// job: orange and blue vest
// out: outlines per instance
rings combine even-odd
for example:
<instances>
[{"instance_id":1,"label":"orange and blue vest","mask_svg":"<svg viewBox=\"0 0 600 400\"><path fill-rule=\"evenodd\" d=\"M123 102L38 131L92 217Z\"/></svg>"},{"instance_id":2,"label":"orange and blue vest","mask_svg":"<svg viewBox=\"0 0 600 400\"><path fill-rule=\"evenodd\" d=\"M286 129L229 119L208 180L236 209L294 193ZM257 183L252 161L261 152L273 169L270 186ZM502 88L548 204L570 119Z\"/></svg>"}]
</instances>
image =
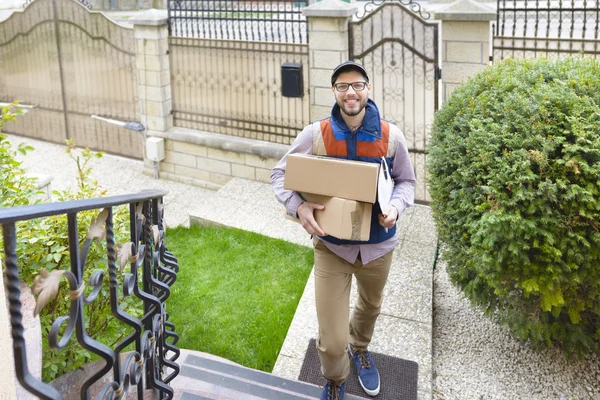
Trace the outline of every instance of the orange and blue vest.
<instances>
[{"instance_id":1,"label":"orange and blue vest","mask_svg":"<svg viewBox=\"0 0 600 400\"><path fill-rule=\"evenodd\" d=\"M330 117L313 123L313 154L344 159L376 163L381 163L381 157L385 157L389 169L391 172L391 160L394 155L401 132L397 126L380 118L379 110L372 100L368 99L365 109L365 115L361 126L353 133L347 126L343 120L339 106L335 103ZM378 215L382 213L377 200L372 209L370 236L369 241L342 240L329 235L321 238L331 243L340 245L351 244L371 244L380 243L394 236L396 231L396 226L386 231L378 222Z\"/></svg>"}]
</instances>

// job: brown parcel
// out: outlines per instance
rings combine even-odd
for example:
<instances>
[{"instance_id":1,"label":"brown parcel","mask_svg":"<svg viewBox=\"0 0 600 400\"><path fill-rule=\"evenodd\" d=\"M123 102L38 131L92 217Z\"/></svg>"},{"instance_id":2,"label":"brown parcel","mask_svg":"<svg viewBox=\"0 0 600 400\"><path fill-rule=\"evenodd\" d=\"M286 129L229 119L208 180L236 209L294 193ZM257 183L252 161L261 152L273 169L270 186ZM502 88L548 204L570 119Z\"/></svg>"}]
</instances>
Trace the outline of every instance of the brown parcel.
<instances>
[{"instance_id":1,"label":"brown parcel","mask_svg":"<svg viewBox=\"0 0 600 400\"><path fill-rule=\"evenodd\" d=\"M335 158L302 154L290 154L287 158L284 185L284 189L335 197L371 203L376 201L378 175L379 164L366 162L345 160Z\"/></svg>"},{"instance_id":2,"label":"brown parcel","mask_svg":"<svg viewBox=\"0 0 600 400\"><path fill-rule=\"evenodd\" d=\"M335 197L318 195L306 193L300 193L303 198L307 201L324 205L324 210L315 210L315 219L323 231L328 234L340 239L367 241L370 237L370 227L372 207L371 203L359 202ZM299 222L299 220L288 216L288 218Z\"/></svg>"}]
</instances>

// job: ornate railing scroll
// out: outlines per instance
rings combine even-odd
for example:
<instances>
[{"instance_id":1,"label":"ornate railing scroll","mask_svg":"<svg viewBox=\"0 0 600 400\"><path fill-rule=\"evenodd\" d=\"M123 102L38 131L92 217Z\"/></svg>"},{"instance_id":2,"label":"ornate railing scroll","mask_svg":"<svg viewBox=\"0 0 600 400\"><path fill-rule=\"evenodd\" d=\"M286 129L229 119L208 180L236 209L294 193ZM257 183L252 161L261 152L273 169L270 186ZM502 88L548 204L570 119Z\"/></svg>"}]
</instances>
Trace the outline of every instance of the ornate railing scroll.
<instances>
[{"instance_id":1,"label":"ornate railing scroll","mask_svg":"<svg viewBox=\"0 0 600 400\"><path fill-rule=\"evenodd\" d=\"M426 11L422 8L421 4L417 3L412 0L395 0L400 4L405 7L406 10L409 10L419 17L424 20L429 20L431 17L431 13ZM363 8L356 13L356 18L360 19L371 13L375 10L387 0L370 0L365 3Z\"/></svg>"},{"instance_id":2,"label":"ornate railing scroll","mask_svg":"<svg viewBox=\"0 0 600 400\"><path fill-rule=\"evenodd\" d=\"M111 378L98 392L96 399L125 399L131 387L136 385L138 399L143 399L145 389L154 390L157 399L172 399L174 393L169 384L179 372L179 367L175 362L179 356L179 350L175 345L178 339L166 312L166 302L178 271L177 258L163 245L165 232L163 198L166 192L159 190L149 190L129 195L37 205L0 210L0 224L3 230L5 282L8 295L16 374L19 381L26 390L43 399L62 399L63 395L54 387L34 377L28 370L26 346L23 331L19 277L19 261L17 251L17 222L38 218L67 215L69 240L70 270L56 269L50 272L42 268L32 287L33 294L38 295L35 313L39 313L49 301L56 297L61 280L65 279L69 289L69 315L59 316L54 320L48 336L49 348L62 349L75 338L82 347L104 359L106 364L81 384L80 398L89 400L91 386L108 373ZM84 323L85 305L93 302L101 293L105 272L100 270L94 272L86 283L82 280L91 243L95 240L106 240L106 261L112 316L132 328L130 333L112 348L91 338L88 334ZM113 230L113 207L129 204L131 241L121 246L118 253ZM119 307L119 292L124 296L135 296L143 301L144 311L142 318L137 318ZM78 232L78 213L90 210L101 210L92 221L87 237L80 244ZM118 285L117 268L124 270L128 264L130 269L123 277L122 288ZM135 343L135 351L129 352L122 361L121 352L131 343Z\"/></svg>"}]
</instances>

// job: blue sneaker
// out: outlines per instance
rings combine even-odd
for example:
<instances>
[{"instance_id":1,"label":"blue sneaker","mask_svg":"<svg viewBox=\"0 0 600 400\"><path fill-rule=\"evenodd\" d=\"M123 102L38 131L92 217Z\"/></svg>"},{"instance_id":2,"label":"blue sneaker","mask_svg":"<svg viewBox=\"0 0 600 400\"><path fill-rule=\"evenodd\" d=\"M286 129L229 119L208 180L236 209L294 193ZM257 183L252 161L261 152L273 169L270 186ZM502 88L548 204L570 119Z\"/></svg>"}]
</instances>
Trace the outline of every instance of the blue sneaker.
<instances>
[{"instance_id":1,"label":"blue sneaker","mask_svg":"<svg viewBox=\"0 0 600 400\"><path fill-rule=\"evenodd\" d=\"M346 381L343 382L341 386L336 385L333 381L327 379L327 383L323 390L321 395L320 400L343 400L345 391Z\"/></svg>"},{"instance_id":2,"label":"blue sneaker","mask_svg":"<svg viewBox=\"0 0 600 400\"><path fill-rule=\"evenodd\" d=\"M355 365L358 375L360 385L367 394L371 396L376 396L380 391L380 376L369 351L356 350L352 346L348 345L348 351Z\"/></svg>"}]
</instances>

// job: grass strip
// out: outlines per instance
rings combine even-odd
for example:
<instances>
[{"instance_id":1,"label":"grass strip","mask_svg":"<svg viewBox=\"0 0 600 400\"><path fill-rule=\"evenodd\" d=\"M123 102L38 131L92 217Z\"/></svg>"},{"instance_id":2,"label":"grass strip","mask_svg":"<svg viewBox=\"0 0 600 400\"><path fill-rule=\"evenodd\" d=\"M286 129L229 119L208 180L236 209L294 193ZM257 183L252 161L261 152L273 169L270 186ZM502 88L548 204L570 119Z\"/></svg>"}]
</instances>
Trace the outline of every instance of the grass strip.
<instances>
[{"instance_id":1,"label":"grass strip","mask_svg":"<svg viewBox=\"0 0 600 400\"><path fill-rule=\"evenodd\" d=\"M179 336L178 347L205 352L222 357L251 368L271 372L284 340L313 265L313 249L247 231L231 228L193 226L189 228L179 227L168 230L165 240L168 248L178 258L180 269L170 297L167 302L167 310Z\"/></svg>"}]
</instances>

